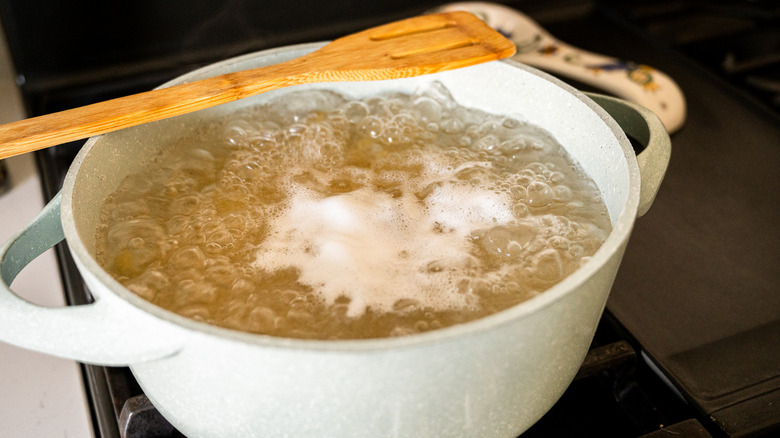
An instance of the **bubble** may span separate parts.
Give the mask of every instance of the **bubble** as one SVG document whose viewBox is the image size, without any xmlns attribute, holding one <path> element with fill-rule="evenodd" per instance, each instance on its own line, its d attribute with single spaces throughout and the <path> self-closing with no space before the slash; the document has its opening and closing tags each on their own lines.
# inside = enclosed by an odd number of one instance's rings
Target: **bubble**
<svg viewBox="0 0 780 438">
<path fill-rule="evenodd" d="M 181 270 L 193 269 L 198 270 L 202 269 L 205 265 L 206 258 L 198 248 L 193 246 L 194 247 L 182 248 L 170 256 L 169 262 L 178 269 Z"/>
<path fill-rule="evenodd" d="M 161 241 L 164 236 L 164 230 L 157 222 L 149 218 L 141 218 L 121 221 L 107 231 L 107 243 L 113 248 L 123 248 L 127 246 L 127 242 L 135 238 L 140 238 L 149 242 Z"/>
<path fill-rule="evenodd" d="M 198 179 L 191 177 L 184 173 L 175 174 L 171 179 L 164 182 L 163 187 L 165 196 L 173 199 L 181 194 L 193 191 L 198 185 Z M 208 172 L 201 172 L 201 176 L 204 175 L 211 174 Z"/>
<path fill-rule="evenodd" d="M 442 117 L 442 108 L 441 104 L 432 98 L 427 96 L 423 96 L 416 99 L 411 107 L 419 113 L 420 119 L 423 123 L 436 123 L 440 121 Z"/>
<path fill-rule="evenodd" d="M 360 132 L 372 138 L 378 138 L 382 135 L 383 127 L 383 123 L 378 117 L 372 116 L 368 116 L 363 119 L 360 123 L 359 128 Z"/>
<path fill-rule="evenodd" d="M 557 172 L 551 172 L 549 175 L 549 180 L 554 183 L 559 183 L 566 179 L 566 177 L 564 173 L 555 171 Z"/>
<path fill-rule="evenodd" d="M 150 208 L 147 202 L 138 202 L 131 201 L 127 202 L 119 202 L 111 213 L 112 220 L 124 220 L 134 218 L 141 216 L 148 216 L 150 213 Z"/>
<path fill-rule="evenodd" d="M 548 244 L 551 248 L 555 249 L 564 250 L 568 250 L 570 245 L 570 241 L 564 237 L 560 236 L 553 236 L 548 239 Z"/>
<path fill-rule="evenodd" d="M 204 248 L 204 251 L 209 254 L 215 254 L 219 253 L 224 250 L 223 246 L 215 242 L 207 242 Z"/>
<path fill-rule="evenodd" d="M 532 172 L 536 175 L 540 175 L 550 170 L 544 164 L 537 162 L 533 162 L 535 163 L 527 164 L 526 169 Z"/>
<path fill-rule="evenodd" d="M 530 208 L 529 210 L 528 206 L 521 202 L 519 202 L 512 205 L 512 212 L 515 218 L 523 218 L 527 217 L 530 213 Z"/>
<path fill-rule="evenodd" d="M 302 135 L 309 129 L 307 125 L 301 123 L 297 123 L 291 125 L 285 129 L 285 134 L 289 136 L 298 136 Z"/>
<path fill-rule="evenodd" d="M 241 231 L 245 231 L 248 226 L 248 219 L 244 216 L 240 214 L 228 214 L 223 217 L 222 222 L 226 228 Z"/>
<path fill-rule="evenodd" d="M 500 226 L 485 231 L 480 237 L 479 241 L 482 248 L 486 253 L 496 256 L 504 257 L 508 256 L 508 247 L 513 237 L 513 235 L 511 231 L 505 227 Z"/>
<path fill-rule="evenodd" d="M 157 288 L 155 287 L 144 284 L 135 284 L 131 283 L 127 285 L 127 288 L 136 294 L 148 301 L 154 300 L 157 294 Z"/>
<path fill-rule="evenodd" d="M 282 125 L 293 123 L 303 120 L 306 116 L 315 111 L 326 112 L 331 111 L 345 103 L 346 100 L 339 94 L 328 90 L 307 90 L 305 91 L 294 91 L 274 99 L 266 105 L 267 117 L 273 122 Z"/>
<path fill-rule="evenodd" d="M 246 296 L 253 292 L 257 289 L 254 284 L 250 281 L 244 278 L 235 279 L 231 286 L 230 290 L 237 295 L 242 295 Z"/>
<path fill-rule="evenodd" d="M 357 189 L 362 186 L 349 178 L 338 178 L 330 181 L 329 186 L 330 190 L 336 193 L 345 193 L 350 192 Z"/>
<path fill-rule="evenodd" d="M 419 301 L 412 298 L 403 298 L 398 300 L 393 304 L 392 308 L 394 311 L 405 312 L 409 312 L 418 309 L 420 305 Z"/>
<path fill-rule="evenodd" d="M 246 129 L 241 126 L 231 126 L 225 130 L 225 138 L 228 143 L 234 146 L 240 146 L 244 145 L 247 136 Z"/>
<path fill-rule="evenodd" d="M 171 203 L 170 213 L 174 215 L 184 215 L 182 216 L 190 215 L 199 209 L 201 205 L 201 198 L 195 194 L 188 194 L 176 197 Z"/>
<path fill-rule="evenodd" d="M 553 249 L 550 249 L 539 252 L 534 259 L 534 264 L 536 277 L 544 281 L 552 282 L 560 279 L 563 275 L 563 269 L 560 255 L 558 251 Z"/>
<path fill-rule="evenodd" d="M 134 277 L 142 274 L 147 267 L 156 260 L 159 255 L 155 248 L 151 246 L 142 246 L 137 248 L 133 248 L 127 247 L 119 251 L 114 262 L 114 268 L 120 275 L 128 277 Z"/>
<path fill-rule="evenodd" d="M 526 199 L 527 195 L 527 188 L 522 185 L 514 185 L 509 188 L 509 190 L 514 199 L 521 200 Z"/>
<path fill-rule="evenodd" d="M 178 307 L 177 312 L 181 315 L 198 321 L 205 322 L 210 319 L 210 313 L 207 306 L 201 303 L 194 303 Z"/>
<path fill-rule="evenodd" d="M 554 200 L 558 202 L 568 202 L 573 198 L 573 194 L 571 190 L 568 186 L 560 185 L 554 187 Z"/>
<path fill-rule="evenodd" d="M 117 197 L 117 205 L 126 203 L 117 195 L 122 195 L 127 198 L 137 198 L 149 193 L 155 186 L 157 182 L 155 179 L 151 179 L 140 175 L 128 175 L 120 184 L 115 193 Z M 163 178 L 167 177 L 159 174 L 158 177 L 163 176 Z"/>
<path fill-rule="evenodd" d="M 211 284 L 201 279 L 187 279 L 180 282 L 178 286 L 178 300 L 182 305 L 187 306 L 191 305 L 190 303 L 198 305 L 210 303 L 215 299 L 218 294 L 217 289 Z"/>
<path fill-rule="evenodd" d="M 215 161 L 213 155 L 207 150 L 199 148 L 187 149 L 185 156 L 180 160 L 170 164 L 175 171 L 184 172 L 184 175 L 178 175 L 180 179 L 188 182 L 200 177 L 207 177 L 216 173 Z"/>
<path fill-rule="evenodd" d="M 456 103 L 449 90 L 444 85 L 439 82 L 432 82 L 420 90 L 418 90 L 418 94 L 421 94 L 434 100 L 441 106 L 443 110 L 449 110 L 456 106 Z"/>
<path fill-rule="evenodd" d="M 539 181 L 532 181 L 527 188 L 527 202 L 530 207 L 543 207 L 548 205 L 554 200 L 554 193 L 550 186 L 543 182 Z"/>
<path fill-rule="evenodd" d="M 511 138 L 502 142 L 498 145 L 498 149 L 503 155 L 511 158 L 515 158 L 524 151 L 527 147 L 527 143 L 524 139 L 520 138 Z"/>
<path fill-rule="evenodd" d="M 357 101 L 353 101 L 348 103 L 344 110 L 344 114 L 347 119 L 350 123 L 357 123 L 369 114 L 369 107 L 363 102 Z"/>
<path fill-rule="evenodd" d="M 388 97 L 383 100 L 383 103 L 386 113 L 391 116 L 400 112 L 406 105 L 404 101 L 401 97 Z"/>
<path fill-rule="evenodd" d="M 224 248 L 232 245 L 235 240 L 231 232 L 226 229 L 220 229 L 213 232 L 207 237 L 207 243 L 215 243 L 219 245 Z"/>
<path fill-rule="evenodd" d="M 429 273 L 436 273 L 441 272 L 446 269 L 443 262 L 439 260 L 435 260 L 428 263 L 426 265 L 424 269 L 424 272 Z"/>
<path fill-rule="evenodd" d="M 314 320 L 314 316 L 310 313 L 304 310 L 293 308 L 286 313 L 286 317 L 287 321 L 291 324 L 302 325 L 311 325 Z"/>
<path fill-rule="evenodd" d="M 539 236 L 530 241 L 526 248 L 527 251 L 531 253 L 537 253 L 546 247 L 546 241 L 544 236 Z"/>
<path fill-rule="evenodd" d="M 475 142 L 474 147 L 480 150 L 487 151 L 493 151 L 498 149 L 500 142 L 497 136 L 492 134 L 488 134 L 480 138 Z"/>
<path fill-rule="evenodd" d="M 396 125 L 387 126 L 383 132 L 383 140 L 388 144 L 403 144 L 408 142 L 408 137 L 405 136 L 403 127 Z"/>
<path fill-rule="evenodd" d="M 509 117 L 505 117 L 507 118 L 502 119 L 501 124 L 504 128 L 509 129 L 518 129 L 522 124 L 519 120 Z"/>
<path fill-rule="evenodd" d="M 441 130 L 447 134 L 453 135 L 454 134 L 459 134 L 465 130 L 465 124 L 460 119 L 454 118 L 448 118 L 443 120 L 440 124 Z"/>
<path fill-rule="evenodd" d="M 416 331 L 415 330 L 405 326 L 401 325 L 396 325 L 398 326 L 393 327 L 389 334 L 387 334 L 391 337 L 395 337 L 406 336 L 411 335 L 416 333 Z"/>
</svg>

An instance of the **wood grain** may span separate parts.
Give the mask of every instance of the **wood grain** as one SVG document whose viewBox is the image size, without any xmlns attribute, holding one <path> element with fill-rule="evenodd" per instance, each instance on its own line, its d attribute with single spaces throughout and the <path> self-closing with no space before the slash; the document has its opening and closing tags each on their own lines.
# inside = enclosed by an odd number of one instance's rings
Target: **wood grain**
<svg viewBox="0 0 780 438">
<path fill-rule="evenodd" d="M 505 58 L 514 54 L 515 45 L 470 13 L 458 11 L 416 17 L 373 28 L 338 39 L 310 54 L 281 64 L 231 73 L 190 83 L 155 90 L 11 123 L 0 126 L 0 159 L 141 124 L 188 113 L 280 88 L 299 84 L 321 82 L 385 80 L 423 75 Z"/>
</svg>

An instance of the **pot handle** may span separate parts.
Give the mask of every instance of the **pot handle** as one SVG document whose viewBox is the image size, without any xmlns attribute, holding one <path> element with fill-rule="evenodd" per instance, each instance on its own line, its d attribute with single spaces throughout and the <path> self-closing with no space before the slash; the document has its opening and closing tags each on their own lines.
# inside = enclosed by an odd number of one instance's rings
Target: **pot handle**
<svg viewBox="0 0 780 438">
<path fill-rule="evenodd" d="M 634 103 L 597 93 L 584 93 L 605 110 L 618 124 L 624 132 L 644 146 L 644 150 L 637 155 L 637 159 L 641 178 L 640 199 L 636 217 L 640 217 L 648 211 L 654 200 L 662 182 L 669 163 L 671 152 L 671 142 L 668 132 L 658 117 L 650 110 Z"/>
<path fill-rule="evenodd" d="M 36 305 L 18 296 L 10 289 L 10 285 L 19 272 L 38 256 L 65 238 L 60 217 L 61 194 L 58 194 L 28 226 L 13 237 L 0 248 L 0 341 L 36 351 L 89 363 L 108 365 L 126 365 L 155 359 L 174 354 L 183 346 L 183 334 L 165 327 L 161 321 L 126 303 L 120 308 L 121 304 L 108 299 L 98 298 L 92 304 L 52 308 Z"/>
</svg>

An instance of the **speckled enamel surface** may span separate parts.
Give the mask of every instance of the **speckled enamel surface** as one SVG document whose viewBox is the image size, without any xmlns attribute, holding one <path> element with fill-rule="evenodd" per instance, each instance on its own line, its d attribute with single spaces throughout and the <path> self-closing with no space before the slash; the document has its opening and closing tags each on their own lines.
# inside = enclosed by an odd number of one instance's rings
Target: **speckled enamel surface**
<svg viewBox="0 0 780 438">
<path fill-rule="evenodd" d="M 60 214 L 63 231 L 77 263 L 96 299 L 96 304 L 63 310 L 60 315 L 22 303 L 6 289 L 0 292 L 0 315 L 15 312 L 35 318 L 41 329 L 27 338 L 17 329 L 13 340 L 5 336 L 9 325 L 4 321 L 0 339 L 50 353 L 95 363 L 128 364 L 151 400 L 176 427 L 189 436 L 214 437 L 334 436 L 454 437 L 515 436 L 532 425 L 555 403 L 573 378 L 590 344 L 640 205 L 641 182 L 637 162 L 621 129 L 601 108 L 580 93 L 544 75 L 513 62 L 496 62 L 450 72 L 400 81 L 319 85 L 357 96 L 388 90 L 412 90 L 425 81 L 440 80 L 461 104 L 500 113 L 511 114 L 547 129 L 570 151 L 601 188 L 614 228 L 606 243 L 587 265 L 547 292 L 517 306 L 478 321 L 409 337 L 361 341 L 303 341 L 240 333 L 201 324 L 156 308 L 128 291 L 101 270 L 91 255 L 97 207 L 124 175 L 143 164 L 161 137 L 174 136 L 192 120 L 213 117 L 238 106 L 247 105 L 289 91 L 280 90 L 233 104 L 92 139 L 76 159 L 63 187 L 62 204 L 49 205 L 46 219 L 29 227 L 47 238 L 39 247 L 53 244 Z M 184 76 L 181 81 L 282 61 L 316 49 L 317 44 L 288 47 L 229 60 Z M 3 260 L 30 255 L 35 250 L 19 246 L 0 250 Z M 65 338 L 57 335 L 75 329 L 81 338 Z"/>
</svg>

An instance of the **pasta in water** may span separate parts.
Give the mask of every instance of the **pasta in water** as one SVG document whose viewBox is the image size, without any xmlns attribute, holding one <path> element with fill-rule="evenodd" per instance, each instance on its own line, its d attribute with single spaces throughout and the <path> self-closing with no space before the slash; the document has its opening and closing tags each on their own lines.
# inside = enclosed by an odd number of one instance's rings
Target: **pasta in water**
<svg viewBox="0 0 780 438">
<path fill-rule="evenodd" d="M 97 236 L 98 262 L 131 291 L 163 308 L 200 321 L 233 329 L 276 336 L 315 339 L 353 339 L 408 335 L 469 321 L 505 309 L 543 292 L 580 267 L 599 248 L 612 228 L 597 188 L 549 133 L 521 121 L 458 106 L 443 86 L 435 82 L 413 94 L 388 94 L 357 101 L 327 90 L 294 91 L 265 104 L 239 110 L 214 123 L 194 128 L 191 136 L 171 145 L 139 174 L 128 176 L 103 206 Z"/>
</svg>

